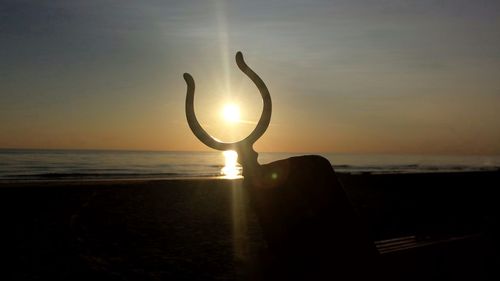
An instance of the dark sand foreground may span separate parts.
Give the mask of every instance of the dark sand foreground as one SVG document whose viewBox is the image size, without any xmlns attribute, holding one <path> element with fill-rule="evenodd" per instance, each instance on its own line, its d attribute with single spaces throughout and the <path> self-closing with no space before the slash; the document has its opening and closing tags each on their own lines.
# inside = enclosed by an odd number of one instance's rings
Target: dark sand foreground
<svg viewBox="0 0 500 281">
<path fill-rule="evenodd" d="M 0 183 L 1 261 L 0 280 L 258 280 L 265 277 L 261 269 L 266 257 L 266 246 L 240 180 L 158 180 L 85 182 Z M 372 238 L 380 245 L 389 245 L 381 258 L 381 271 L 386 280 L 499 280 L 500 257 L 499 252 L 500 172 L 473 172 L 467 173 L 387 175 L 339 175 L 354 206 L 359 212 Z M 335 279 L 335 268 L 332 264 L 332 275 L 327 279 Z M 406 237 L 395 242 L 383 240 Z"/>
</svg>

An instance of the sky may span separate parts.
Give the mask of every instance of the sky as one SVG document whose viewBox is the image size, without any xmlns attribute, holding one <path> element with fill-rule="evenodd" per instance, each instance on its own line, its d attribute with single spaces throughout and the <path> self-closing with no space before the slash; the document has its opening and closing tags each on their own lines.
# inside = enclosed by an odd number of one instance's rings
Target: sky
<svg viewBox="0 0 500 281">
<path fill-rule="evenodd" d="M 262 109 L 262 101 L 256 87 L 235 65 L 234 55 L 241 50 L 247 63 L 267 83 L 273 102 L 271 126 L 255 146 L 256 151 L 418 154 L 500 154 L 500 1 L 484 1 L 351 1 L 242 0 L 226 1 L 67 1 L 10 1 L 0 0 L 0 148 L 128 149 L 139 150 L 209 150 L 189 131 L 184 112 L 186 86 L 181 74 L 188 71 L 196 81 L 195 109 L 201 124 L 216 138 L 226 141 L 242 139 L 253 129 Z M 231 124 L 220 119 L 222 107 L 229 102 L 240 105 L 242 122 Z"/>
</svg>

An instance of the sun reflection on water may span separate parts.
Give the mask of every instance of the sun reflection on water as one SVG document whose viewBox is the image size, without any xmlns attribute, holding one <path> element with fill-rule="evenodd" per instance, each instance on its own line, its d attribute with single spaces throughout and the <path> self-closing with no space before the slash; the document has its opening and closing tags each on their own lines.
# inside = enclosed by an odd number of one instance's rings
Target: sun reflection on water
<svg viewBox="0 0 500 281">
<path fill-rule="evenodd" d="M 228 150 L 229 151 L 224 151 L 223 153 L 225 160 L 225 166 L 221 169 L 221 173 L 223 176 L 223 178 L 230 179 L 234 179 L 241 178 L 242 176 L 242 170 L 241 166 L 237 163 L 238 155 L 236 151 Z"/>
</svg>

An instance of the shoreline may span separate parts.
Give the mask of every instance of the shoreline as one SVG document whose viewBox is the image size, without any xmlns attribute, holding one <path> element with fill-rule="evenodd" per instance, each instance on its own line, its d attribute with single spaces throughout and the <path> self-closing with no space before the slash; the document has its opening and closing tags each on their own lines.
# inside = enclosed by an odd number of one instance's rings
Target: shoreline
<svg viewBox="0 0 500 281">
<path fill-rule="evenodd" d="M 207 181 L 222 181 L 243 180 L 242 178 L 234 179 L 227 178 L 221 177 L 181 177 L 177 178 L 121 178 L 99 179 L 59 179 L 25 180 L 0 180 L 0 190 L 2 187 L 13 186 L 34 185 L 39 184 L 47 186 L 54 185 L 101 185 L 99 184 L 108 185 L 113 185 L 117 184 L 121 185 L 132 184 L 138 184 L 150 182 L 156 183 L 175 182 L 183 182 L 190 183 L 188 182 Z"/>
<path fill-rule="evenodd" d="M 130 183 L 153 182 L 184 181 L 204 181 L 223 180 L 221 181 L 244 180 L 243 176 L 239 176 L 236 178 L 228 178 L 224 176 L 193 176 L 187 177 L 183 176 L 175 177 L 146 177 L 104 178 L 57 178 L 49 179 L 45 178 L 35 179 L 0 179 L 0 188 L 12 185 L 24 185 L 41 184 L 45 185 L 54 184 L 66 184 L 70 185 L 81 184 L 99 184 L 110 183 L 108 184 L 119 183 L 123 184 Z M 479 175 L 484 174 L 496 174 L 500 173 L 500 169 L 496 168 L 492 168 L 490 169 L 483 169 L 464 171 L 437 171 L 407 172 L 403 171 L 399 172 L 376 172 L 370 171 L 362 172 L 337 172 L 335 173 L 341 177 L 381 176 L 394 176 L 403 175 L 408 176 L 431 175 L 453 175 L 466 174 L 470 175 L 475 174 Z"/>
</svg>

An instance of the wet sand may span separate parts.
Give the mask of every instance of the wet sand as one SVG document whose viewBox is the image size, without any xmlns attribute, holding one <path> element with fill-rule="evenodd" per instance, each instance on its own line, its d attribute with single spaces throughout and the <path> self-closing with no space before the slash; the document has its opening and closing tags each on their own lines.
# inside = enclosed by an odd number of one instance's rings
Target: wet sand
<svg viewBox="0 0 500 281">
<path fill-rule="evenodd" d="M 0 275 L 1 280 L 255 280 L 263 279 L 261 265 L 266 256 L 266 246 L 261 236 L 260 229 L 241 184 L 241 180 L 145 180 L 123 181 L 22 183 L 0 183 L 0 220 L 2 224 L 0 239 L 2 269 Z M 498 233 L 500 172 L 471 172 L 467 173 L 387 175 L 354 175 L 340 174 L 340 178 L 354 206 L 367 226 L 374 241 L 406 236 L 413 236 L 415 241 L 453 241 L 448 238 L 479 234 L 471 239 L 394 252 L 381 256 L 383 274 L 389 279 L 412 280 L 494 280 L 499 276 Z"/>
</svg>

